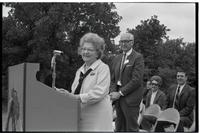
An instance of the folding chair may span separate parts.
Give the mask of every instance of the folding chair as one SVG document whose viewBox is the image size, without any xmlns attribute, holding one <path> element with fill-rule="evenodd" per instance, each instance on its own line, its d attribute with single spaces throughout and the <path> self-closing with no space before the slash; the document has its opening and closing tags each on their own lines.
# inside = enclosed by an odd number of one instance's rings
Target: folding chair
<svg viewBox="0 0 200 133">
<path fill-rule="evenodd" d="M 159 116 L 155 125 L 155 130 L 153 131 L 158 132 L 156 131 L 162 132 L 164 131 L 164 127 L 163 127 L 165 123 L 171 123 L 175 124 L 175 126 L 174 131 L 171 132 L 176 132 L 177 129 L 180 121 L 180 115 L 178 111 L 176 109 L 172 108 L 169 108 L 161 112 Z"/>
<path fill-rule="evenodd" d="M 155 104 L 151 105 L 144 111 L 144 112 L 142 116 L 141 120 L 139 124 L 142 129 L 139 130 L 141 131 L 151 131 L 153 129 L 157 119 L 161 111 L 161 109 L 159 105 Z"/>
<path fill-rule="evenodd" d="M 139 111 L 138 122 L 137 120 L 138 124 L 139 125 L 140 125 L 142 118 L 143 115 L 145 111 L 145 106 L 143 102 L 143 98 L 140 104 L 140 108 Z"/>
</svg>

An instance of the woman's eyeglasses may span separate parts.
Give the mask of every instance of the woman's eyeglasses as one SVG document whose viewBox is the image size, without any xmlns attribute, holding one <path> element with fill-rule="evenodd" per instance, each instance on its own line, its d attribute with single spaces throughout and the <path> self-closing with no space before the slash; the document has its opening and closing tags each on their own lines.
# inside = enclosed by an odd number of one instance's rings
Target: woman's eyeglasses
<svg viewBox="0 0 200 133">
<path fill-rule="evenodd" d="M 159 84 L 155 83 L 150 83 L 152 84 L 150 85 L 159 86 Z"/>
</svg>

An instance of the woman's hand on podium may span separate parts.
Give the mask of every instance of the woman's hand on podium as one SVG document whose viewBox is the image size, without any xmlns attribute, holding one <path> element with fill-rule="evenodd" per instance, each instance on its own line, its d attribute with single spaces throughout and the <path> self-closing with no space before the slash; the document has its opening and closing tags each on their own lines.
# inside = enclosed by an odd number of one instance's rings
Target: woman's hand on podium
<svg viewBox="0 0 200 133">
<path fill-rule="evenodd" d="M 58 92 L 64 94 L 65 94 L 67 90 L 66 90 L 62 88 L 56 88 L 54 85 L 53 89 L 54 89 Z"/>
<path fill-rule="evenodd" d="M 74 95 L 76 94 L 71 93 L 68 91 L 66 91 L 65 95 L 71 98 L 71 99 L 75 99 L 79 100 L 80 98 L 80 96 L 78 95 Z"/>
<path fill-rule="evenodd" d="M 70 99 L 75 99 L 80 100 L 80 96 L 78 95 L 74 95 L 74 94 L 69 92 L 69 91 L 62 88 L 58 88 L 54 87 L 52 88 L 54 89 L 58 92 L 64 94 L 66 96 L 72 98 Z"/>
</svg>

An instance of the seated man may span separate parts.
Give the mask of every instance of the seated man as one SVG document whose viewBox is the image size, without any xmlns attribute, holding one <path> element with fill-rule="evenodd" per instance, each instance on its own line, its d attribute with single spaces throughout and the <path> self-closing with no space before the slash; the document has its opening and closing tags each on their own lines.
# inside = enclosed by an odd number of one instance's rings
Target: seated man
<svg viewBox="0 0 200 133">
<path fill-rule="evenodd" d="M 146 98 L 148 93 L 151 89 L 151 81 L 149 79 L 146 83 L 146 87 L 144 88 L 143 97 L 143 103 L 145 106 L 146 102 Z"/>
<path fill-rule="evenodd" d="M 188 76 L 185 70 L 180 69 L 178 70 L 177 71 L 176 77 L 177 79 L 177 84 L 173 85 L 168 89 L 167 98 L 168 103 L 167 106 L 169 108 L 173 108 L 177 109 L 180 115 L 180 122 L 177 131 L 179 132 L 183 132 L 184 130 L 184 128 L 190 128 L 194 120 L 193 113 L 193 111 L 195 103 L 195 89 L 188 84 L 187 82 Z"/>
<path fill-rule="evenodd" d="M 173 108 L 169 108 L 161 112 L 159 116 L 155 125 L 155 130 L 153 131 L 158 132 L 176 132 L 180 121 L 180 115 L 178 111 L 175 109 Z"/>
</svg>

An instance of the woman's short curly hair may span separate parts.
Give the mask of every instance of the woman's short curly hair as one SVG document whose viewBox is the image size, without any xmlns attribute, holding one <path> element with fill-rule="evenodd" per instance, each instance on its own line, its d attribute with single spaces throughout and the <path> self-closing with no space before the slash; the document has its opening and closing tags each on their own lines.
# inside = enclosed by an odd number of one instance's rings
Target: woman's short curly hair
<svg viewBox="0 0 200 133">
<path fill-rule="evenodd" d="M 80 45 L 78 49 L 78 53 L 81 54 L 81 49 L 83 46 L 83 45 L 85 42 L 90 43 L 94 46 L 96 50 L 98 55 L 97 59 L 98 59 L 102 58 L 105 48 L 105 43 L 104 39 L 97 34 L 93 33 L 86 33 L 80 40 Z"/>
<path fill-rule="evenodd" d="M 158 82 L 159 86 L 163 85 L 162 84 L 162 78 L 160 76 L 156 75 L 152 76 L 150 80 L 153 81 L 154 80 Z"/>
</svg>

